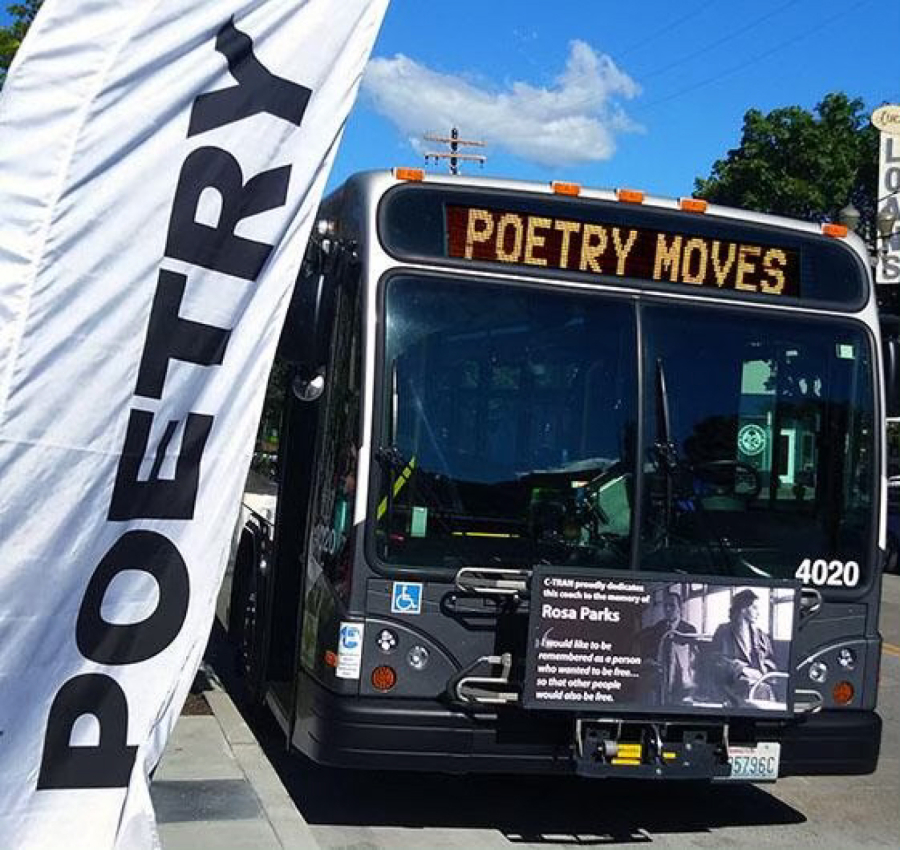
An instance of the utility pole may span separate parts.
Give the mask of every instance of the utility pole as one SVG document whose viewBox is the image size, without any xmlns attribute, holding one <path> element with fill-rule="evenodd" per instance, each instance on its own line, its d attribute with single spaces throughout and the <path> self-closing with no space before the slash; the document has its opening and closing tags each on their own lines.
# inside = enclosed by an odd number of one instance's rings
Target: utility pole
<svg viewBox="0 0 900 850">
<path fill-rule="evenodd" d="M 449 151 L 430 151 L 425 153 L 425 160 L 433 159 L 437 162 L 443 159 L 449 160 L 449 171 L 451 175 L 459 175 L 459 160 L 474 161 L 483 166 L 487 158 L 486 156 L 479 154 L 462 153 L 458 150 L 462 146 L 485 147 L 485 143 L 481 141 L 460 139 L 458 129 L 454 126 L 449 137 L 430 134 L 424 136 L 425 140 L 444 143 L 449 147 Z"/>
</svg>

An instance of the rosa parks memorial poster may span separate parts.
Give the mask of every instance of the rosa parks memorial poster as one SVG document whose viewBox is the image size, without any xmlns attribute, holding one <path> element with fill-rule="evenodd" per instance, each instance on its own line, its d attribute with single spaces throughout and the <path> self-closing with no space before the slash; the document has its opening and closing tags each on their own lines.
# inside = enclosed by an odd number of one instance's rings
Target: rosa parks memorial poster
<svg viewBox="0 0 900 850">
<path fill-rule="evenodd" d="M 792 714 L 792 646 L 799 599 L 799 584 L 786 581 L 763 582 L 713 578 L 697 581 L 691 576 L 645 579 L 640 574 L 545 567 L 534 570 L 524 702 L 530 708 L 631 712 L 699 713 L 786 716 Z"/>
</svg>

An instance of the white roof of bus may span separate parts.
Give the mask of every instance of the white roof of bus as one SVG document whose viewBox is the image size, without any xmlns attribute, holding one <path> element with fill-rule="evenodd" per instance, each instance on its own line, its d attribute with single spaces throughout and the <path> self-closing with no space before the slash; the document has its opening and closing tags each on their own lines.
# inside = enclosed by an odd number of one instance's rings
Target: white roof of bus
<svg viewBox="0 0 900 850">
<path fill-rule="evenodd" d="M 353 177 L 367 184 L 369 189 L 379 195 L 391 185 L 409 182 L 418 182 L 439 185 L 554 195 L 552 182 L 535 182 L 493 177 L 483 177 L 430 173 L 417 168 L 408 170 L 423 173 L 421 181 L 411 181 L 397 178 L 396 173 L 402 169 L 363 172 Z M 709 215 L 821 235 L 822 224 L 786 217 L 709 203 L 703 215 Z M 618 191 L 632 187 L 621 187 L 610 189 L 593 188 L 579 184 L 578 199 L 631 203 L 627 201 L 619 201 Z M 645 192 L 641 206 L 681 212 L 680 199 L 653 195 Z M 843 239 L 858 253 L 868 267 L 868 253 L 864 242 L 857 234 L 849 232 Z M 557 197 L 569 199 L 568 195 L 557 195 Z M 685 212 L 685 216 L 702 214 Z"/>
</svg>

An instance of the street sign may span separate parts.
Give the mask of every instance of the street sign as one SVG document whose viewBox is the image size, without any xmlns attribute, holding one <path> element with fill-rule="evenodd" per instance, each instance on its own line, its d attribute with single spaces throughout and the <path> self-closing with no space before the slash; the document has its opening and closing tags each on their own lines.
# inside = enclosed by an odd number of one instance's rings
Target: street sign
<svg viewBox="0 0 900 850">
<path fill-rule="evenodd" d="M 894 222 L 893 227 L 888 234 L 877 233 L 877 251 L 876 282 L 882 284 L 900 284 L 900 105 L 889 104 L 878 108 L 872 114 L 871 121 L 880 131 L 880 147 L 877 204 L 878 217 L 892 216 Z"/>
<path fill-rule="evenodd" d="M 900 105 L 888 104 L 878 108 L 871 114 L 871 123 L 882 132 L 895 135 L 900 135 Z"/>
</svg>

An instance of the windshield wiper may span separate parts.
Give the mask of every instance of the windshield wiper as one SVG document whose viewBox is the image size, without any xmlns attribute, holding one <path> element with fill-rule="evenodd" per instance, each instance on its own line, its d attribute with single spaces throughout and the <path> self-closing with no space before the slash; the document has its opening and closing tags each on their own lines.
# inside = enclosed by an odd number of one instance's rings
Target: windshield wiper
<svg viewBox="0 0 900 850">
<path fill-rule="evenodd" d="M 663 521 L 664 535 L 663 544 L 668 547 L 674 506 L 674 477 L 681 464 L 671 433 L 671 418 L 667 382 L 662 358 L 656 358 L 656 392 L 657 440 L 654 446 L 659 463 L 665 474 L 665 492 Z"/>
<path fill-rule="evenodd" d="M 375 452 L 375 458 L 382 466 L 388 469 L 403 469 L 410 463 L 400 451 L 396 445 L 382 445 Z"/>
<path fill-rule="evenodd" d="M 689 497 L 691 508 L 700 518 L 696 526 L 701 532 L 704 539 L 700 541 L 687 541 L 699 543 L 705 548 L 714 566 L 722 565 L 729 575 L 735 573 L 735 562 L 745 566 L 752 572 L 758 574 L 762 572 L 744 559 L 727 538 L 713 531 L 702 501 L 694 490 L 692 465 L 680 457 L 677 447 L 672 437 L 671 414 L 667 381 L 662 357 L 656 360 L 656 408 L 658 441 L 654 445 L 658 465 L 665 474 L 665 493 L 663 511 L 663 547 L 671 546 L 671 529 L 676 505 L 685 498 L 676 492 L 676 482 L 691 481 Z M 720 554 L 718 559 L 715 553 L 717 548 Z"/>
</svg>

